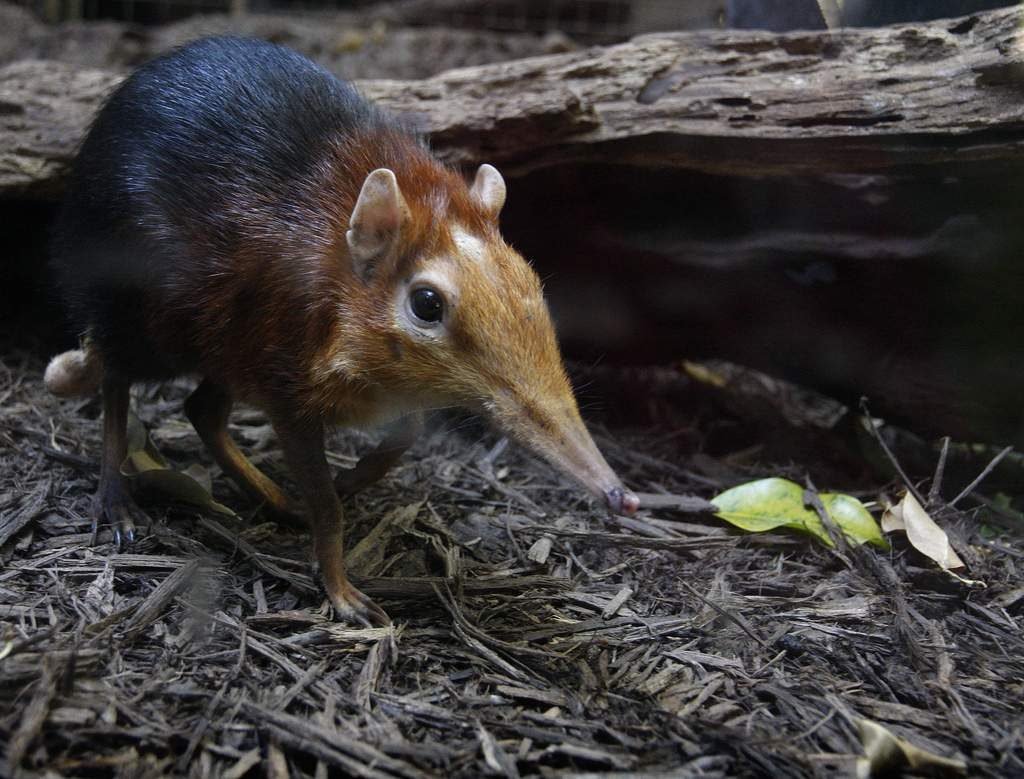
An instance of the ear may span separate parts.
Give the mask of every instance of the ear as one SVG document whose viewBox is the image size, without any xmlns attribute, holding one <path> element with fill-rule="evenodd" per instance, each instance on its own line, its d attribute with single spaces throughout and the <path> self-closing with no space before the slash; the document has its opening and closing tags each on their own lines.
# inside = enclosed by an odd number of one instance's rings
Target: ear
<svg viewBox="0 0 1024 779">
<path fill-rule="evenodd" d="M 478 169 L 475 179 L 470 191 L 472 197 L 493 219 L 497 218 L 504 204 L 506 196 L 506 186 L 502 176 L 496 168 L 488 164 L 482 164 Z"/>
<path fill-rule="evenodd" d="M 408 209 L 392 170 L 385 168 L 380 168 L 371 172 L 365 180 L 351 217 L 346 237 L 354 269 L 357 275 L 365 281 L 369 279 L 377 262 L 386 256 L 395 246 L 399 238 L 402 225 L 407 217 Z"/>
</svg>

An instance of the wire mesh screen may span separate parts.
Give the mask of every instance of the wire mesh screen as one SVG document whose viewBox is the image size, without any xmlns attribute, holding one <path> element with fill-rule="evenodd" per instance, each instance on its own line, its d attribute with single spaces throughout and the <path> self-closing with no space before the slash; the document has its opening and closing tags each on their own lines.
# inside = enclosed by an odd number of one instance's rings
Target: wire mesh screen
<svg viewBox="0 0 1024 779">
<path fill-rule="evenodd" d="M 42 20 L 52 23 L 81 20 L 112 20 L 156 24 L 178 20 L 200 13 L 214 13 L 230 11 L 233 4 L 238 4 L 240 0 L 14 0 L 14 4 L 26 7 Z"/>
<path fill-rule="evenodd" d="M 455 27 L 513 32 L 544 32 L 557 30 L 573 36 L 598 37 L 618 37 L 628 32 L 633 4 L 628 0 L 565 0 L 561 2 L 545 2 L 541 0 L 507 0 L 503 2 L 485 2 L 453 8 L 443 14 L 446 18 L 441 22 Z"/>
<path fill-rule="evenodd" d="M 500 32 L 541 33 L 559 31 L 584 42 L 604 42 L 623 39 L 638 33 L 657 30 L 715 26 L 720 18 L 725 0 L 434 0 L 430 2 L 414 0 L 391 4 L 387 17 L 396 23 L 414 26 L 439 26 Z M 15 0 L 16 4 L 28 7 L 40 18 L 50 22 L 109 19 L 149 24 L 169 22 L 200 13 L 263 13 L 302 14 L 319 11 L 366 11 L 374 4 L 365 0 Z"/>
</svg>

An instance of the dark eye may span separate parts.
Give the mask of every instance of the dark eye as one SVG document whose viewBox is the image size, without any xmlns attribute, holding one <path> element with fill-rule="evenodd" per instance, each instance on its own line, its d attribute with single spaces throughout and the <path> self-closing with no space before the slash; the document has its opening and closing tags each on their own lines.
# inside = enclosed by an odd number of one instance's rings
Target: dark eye
<svg viewBox="0 0 1024 779">
<path fill-rule="evenodd" d="M 413 291 L 410 297 L 411 310 L 416 317 L 424 322 L 431 323 L 440 322 L 443 316 L 444 302 L 440 294 L 432 288 L 422 287 Z"/>
</svg>

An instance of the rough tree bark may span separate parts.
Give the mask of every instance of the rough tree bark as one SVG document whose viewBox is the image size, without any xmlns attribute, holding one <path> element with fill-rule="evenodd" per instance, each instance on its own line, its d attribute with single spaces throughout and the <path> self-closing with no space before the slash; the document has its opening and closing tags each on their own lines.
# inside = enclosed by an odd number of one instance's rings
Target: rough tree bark
<svg viewBox="0 0 1024 779">
<path fill-rule="evenodd" d="M 1024 275 L 1019 271 L 1024 232 L 1018 205 L 1024 201 L 1024 61 L 1019 12 L 1014 9 L 910 27 L 785 34 L 728 31 L 647 36 L 616 46 L 452 71 L 421 81 L 364 81 L 362 91 L 421 125 L 439 154 L 456 163 L 497 162 L 510 179 L 510 197 L 502 218 L 504 235 L 533 261 L 543 278 L 567 353 L 586 359 L 652 364 L 692 357 L 723 357 L 820 389 L 855 404 L 860 394 L 871 396 L 875 412 L 909 422 L 918 432 L 1024 444 L 1024 306 Z M 94 110 L 122 76 L 49 62 L 21 61 L 0 69 L 0 197 L 12 199 L 51 201 L 60 193 L 66 168 Z"/>
<path fill-rule="evenodd" d="M 650 35 L 616 46 L 451 71 L 422 81 L 360 81 L 364 93 L 414 120 L 428 133 L 438 153 L 457 163 L 496 162 L 518 171 L 575 161 L 592 161 L 681 168 L 726 175 L 809 174 L 890 169 L 894 166 L 1020 158 L 1024 141 L 1024 50 L 1020 33 L 1021 11 L 1010 9 L 915 26 L 785 34 L 727 31 Z M 59 191 L 66 166 L 95 108 L 121 76 L 44 61 L 22 61 L 0 68 L 0 194 L 50 197 Z"/>
</svg>

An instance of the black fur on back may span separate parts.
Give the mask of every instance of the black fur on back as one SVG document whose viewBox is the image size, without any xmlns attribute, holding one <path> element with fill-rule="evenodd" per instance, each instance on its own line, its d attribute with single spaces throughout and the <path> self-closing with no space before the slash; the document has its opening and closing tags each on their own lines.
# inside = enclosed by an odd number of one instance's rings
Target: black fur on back
<svg viewBox="0 0 1024 779">
<path fill-rule="evenodd" d="M 389 121 L 350 86 L 294 51 L 262 41 L 234 38 L 212 38 L 198 41 L 148 63 L 127 79 L 114 93 L 94 121 L 77 157 L 53 242 L 53 265 L 74 325 L 99 343 L 108 368 L 130 379 L 161 378 L 194 369 L 186 348 L 172 354 L 155 348 L 144 335 L 144 324 L 157 295 L 165 300 L 175 284 L 195 273 L 218 273 L 216 261 L 260 229 L 269 243 L 310 226 L 311 198 L 323 176 L 322 165 L 330 141 L 356 129 Z"/>
</svg>

